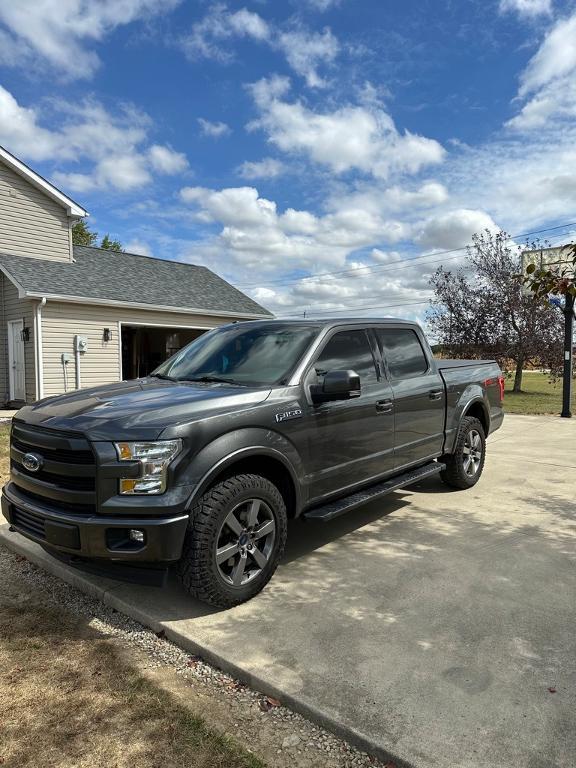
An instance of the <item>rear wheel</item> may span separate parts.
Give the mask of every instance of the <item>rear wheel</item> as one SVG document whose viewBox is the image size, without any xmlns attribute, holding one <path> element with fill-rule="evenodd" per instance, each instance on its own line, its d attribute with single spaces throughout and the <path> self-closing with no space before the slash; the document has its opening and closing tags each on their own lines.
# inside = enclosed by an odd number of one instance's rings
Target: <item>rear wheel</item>
<svg viewBox="0 0 576 768">
<path fill-rule="evenodd" d="M 178 571 L 181 581 L 188 592 L 206 602 L 219 607 L 230 607 L 250 599 L 266 585 L 275 571 L 285 546 L 287 527 L 287 518 L 284 500 L 276 487 L 262 476 L 245 474 L 232 477 L 214 486 L 199 499 L 192 510 Z"/>
<path fill-rule="evenodd" d="M 466 489 L 476 485 L 482 473 L 485 459 L 485 436 L 484 429 L 480 421 L 474 417 L 465 417 L 461 422 L 453 453 L 442 457 L 441 461 L 446 464 L 446 469 L 441 472 L 441 478 L 446 484 L 459 489 Z"/>
</svg>

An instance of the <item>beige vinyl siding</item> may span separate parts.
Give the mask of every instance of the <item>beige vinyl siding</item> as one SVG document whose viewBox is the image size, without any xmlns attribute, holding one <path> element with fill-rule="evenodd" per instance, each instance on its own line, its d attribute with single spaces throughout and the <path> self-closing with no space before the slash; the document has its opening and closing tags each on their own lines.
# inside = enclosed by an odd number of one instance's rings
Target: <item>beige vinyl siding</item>
<svg viewBox="0 0 576 768">
<path fill-rule="evenodd" d="M 24 343 L 25 363 L 25 376 L 26 402 L 32 402 L 35 398 L 35 354 L 34 331 L 34 305 L 32 301 L 18 298 L 18 291 L 14 286 L 4 275 L 0 274 L 0 400 L 5 403 L 9 398 L 8 345 L 7 323 L 12 320 L 24 319 L 24 327 L 28 327 L 30 331 L 30 340 Z"/>
<path fill-rule="evenodd" d="M 64 261 L 72 261 L 71 237 L 70 232 L 71 221 L 65 208 L 51 199 L 44 193 L 12 170 L 0 160 L 0 251 L 16 255 L 40 257 L 51 260 Z"/>
<path fill-rule="evenodd" d="M 64 392 L 64 378 L 61 355 L 65 352 L 73 356 L 67 366 L 68 376 L 68 391 L 75 389 L 74 335 L 86 336 L 88 340 L 88 351 L 81 355 L 81 388 L 87 388 L 120 380 L 120 344 L 118 323 L 189 327 L 209 329 L 235 319 L 191 314 L 122 308 L 63 302 L 53 302 L 49 300 L 43 309 L 42 322 L 43 346 L 44 395 L 47 396 Z M 109 342 L 103 341 L 103 328 L 110 328 L 113 336 Z"/>
</svg>

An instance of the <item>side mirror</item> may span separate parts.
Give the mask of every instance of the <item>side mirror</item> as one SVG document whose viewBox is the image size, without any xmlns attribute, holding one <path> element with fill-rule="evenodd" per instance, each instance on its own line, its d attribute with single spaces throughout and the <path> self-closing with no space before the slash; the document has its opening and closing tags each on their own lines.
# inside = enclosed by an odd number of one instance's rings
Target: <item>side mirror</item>
<svg viewBox="0 0 576 768">
<path fill-rule="evenodd" d="M 360 376 L 352 370 L 334 370 L 326 372 L 322 385 L 312 385 L 310 389 L 312 401 L 315 405 L 324 402 L 340 400 L 345 400 L 360 396 L 361 392 Z"/>
</svg>

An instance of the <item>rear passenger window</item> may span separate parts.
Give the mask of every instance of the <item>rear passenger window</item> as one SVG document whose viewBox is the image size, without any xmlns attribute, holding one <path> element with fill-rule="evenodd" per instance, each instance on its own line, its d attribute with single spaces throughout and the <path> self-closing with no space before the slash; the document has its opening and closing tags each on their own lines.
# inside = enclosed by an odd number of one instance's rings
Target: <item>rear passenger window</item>
<svg viewBox="0 0 576 768">
<path fill-rule="evenodd" d="M 375 365 L 370 345 L 365 330 L 351 330 L 336 333 L 328 342 L 316 361 L 314 367 L 320 384 L 326 372 L 333 370 L 354 370 L 360 377 L 361 383 L 366 383 L 377 380 Z"/>
<path fill-rule="evenodd" d="M 416 333 L 410 329 L 385 329 L 379 328 L 376 332 L 383 354 L 387 362 L 392 378 L 398 379 L 412 377 L 425 373 L 428 368 L 428 362 Z"/>
</svg>

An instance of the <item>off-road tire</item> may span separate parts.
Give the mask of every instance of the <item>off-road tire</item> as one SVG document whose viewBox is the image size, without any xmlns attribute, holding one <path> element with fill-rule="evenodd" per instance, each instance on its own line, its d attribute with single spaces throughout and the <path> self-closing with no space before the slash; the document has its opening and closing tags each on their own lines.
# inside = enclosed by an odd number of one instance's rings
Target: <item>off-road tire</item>
<svg viewBox="0 0 576 768">
<path fill-rule="evenodd" d="M 453 453 L 444 456 L 439 460 L 447 466 L 439 475 L 445 484 L 457 489 L 467 489 L 473 487 L 479 480 L 483 470 L 486 452 L 485 432 L 482 424 L 476 417 L 464 417 L 461 422 L 455 444 Z M 467 474 L 464 468 L 465 458 L 465 446 L 468 436 L 475 432 L 480 436 L 481 446 L 481 456 L 478 467 L 473 475 Z"/>
<path fill-rule="evenodd" d="M 212 487 L 196 501 L 191 511 L 181 559 L 177 565 L 177 572 L 183 586 L 191 595 L 208 604 L 223 608 L 228 608 L 249 600 L 262 590 L 274 573 L 284 550 L 287 533 L 287 515 L 284 499 L 274 484 L 259 475 L 241 474 L 229 478 Z M 247 584 L 235 587 L 224 582 L 216 562 L 217 537 L 223 522 L 234 507 L 243 501 L 254 498 L 261 499 L 272 511 L 276 525 L 276 533 L 272 550 L 267 564 L 260 574 Z"/>
</svg>

